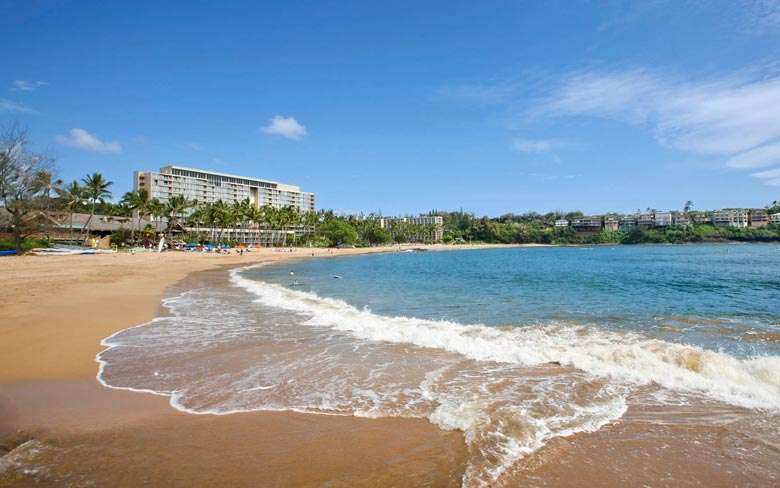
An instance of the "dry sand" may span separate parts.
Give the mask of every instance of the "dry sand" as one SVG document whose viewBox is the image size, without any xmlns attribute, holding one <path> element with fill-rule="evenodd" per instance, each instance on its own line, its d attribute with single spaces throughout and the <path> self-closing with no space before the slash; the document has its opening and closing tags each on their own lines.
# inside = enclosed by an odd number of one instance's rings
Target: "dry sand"
<svg viewBox="0 0 780 488">
<path fill-rule="evenodd" d="M 119 330 L 146 322 L 157 313 L 166 290 L 191 273 L 262 262 L 318 256 L 335 256 L 392 251 L 396 248 L 331 250 L 319 249 L 288 252 L 261 251 L 227 255 L 176 252 L 3 258 L 0 262 L 4 296 L 0 312 L 0 449 L 9 450 L 25 439 L 35 439 L 41 451 L 57 454 L 32 456 L 41 467 L 37 472 L 0 472 L 0 486 L 45 486 L 94 484 L 98 486 L 322 486 L 442 486 L 459 485 L 467 452 L 460 433 L 442 431 L 423 420 L 386 419 L 377 420 L 283 413 L 252 413 L 226 416 L 190 415 L 171 408 L 166 397 L 103 388 L 96 380 L 98 368 L 95 357 L 103 348 L 99 342 Z M 447 246 L 432 246 L 436 249 L 451 249 Z"/>
</svg>

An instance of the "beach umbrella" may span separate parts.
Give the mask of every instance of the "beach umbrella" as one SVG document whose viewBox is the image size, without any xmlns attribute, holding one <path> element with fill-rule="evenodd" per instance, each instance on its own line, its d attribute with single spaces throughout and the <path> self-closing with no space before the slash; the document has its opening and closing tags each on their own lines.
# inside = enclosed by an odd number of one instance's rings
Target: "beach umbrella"
<svg viewBox="0 0 780 488">
<path fill-rule="evenodd" d="M 206 247 L 204 248 L 211 249 L 215 248 L 215 246 L 211 244 L 208 244 L 204 246 Z"/>
<path fill-rule="evenodd" d="M 229 249 L 231 248 L 230 245 L 227 245 L 223 246 L 223 249 Z"/>
<path fill-rule="evenodd" d="M 238 249 L 244 249 L 247 247 L 244 245 L 239 245 L 235 247 Z"/>
<path fill-rule="evenodd" d="M 190 248 L 194 247 L 198 247 L 200 245 L 197 243 L 190 243 L 185 246 Z"/>
</svg>

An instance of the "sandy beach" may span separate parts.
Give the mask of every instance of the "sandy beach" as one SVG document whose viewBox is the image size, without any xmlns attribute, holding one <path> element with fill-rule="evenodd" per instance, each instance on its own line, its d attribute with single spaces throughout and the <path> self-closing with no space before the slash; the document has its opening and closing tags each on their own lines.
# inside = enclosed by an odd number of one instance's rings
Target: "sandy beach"
<svg viewBox="0 0 780 488">
<path fill-rule="evenodd" d="M 170 407 L 165 397 L 106 388 L 97 383 L 98 364 L 94 356 L 104 349 L 101 340 L 122 329 L 145 323 L 154 317 L 168 288 L 196 272 L 224 273 L 226 269 L 260 262 L 396 251 L 390 248 L 326 250 L 320 249 L 279 252 L 264 250 L 243 254 L 223 255 L 181 252 L 4 258 L 2 272 L 5 295 L 2 303 L 0 393 L 0 450 L 13 450 L 9 458 L 41 443 L 56 449 L 59 458 L 36 461 L 47 465 L 36 471 L 0 471 L 0 486 L 42 486 L 79 485 L 87 478 L 101 486 L 117 486 L 136 479 L 131 485 L 166 486 L 319 486 L 326 482 L 333 486 L 459 485 L 466 450 L 460 433 L 442 431 L 423 420 L 386 419 L 376 420 L 276 412 L 220 416 L 185 414 Z"/>
<path fill-rule="evenodd" d="M 398 250 L 394 247 L 366 249 L 271 251 L 224 255 L 179 252 L 46 257 L 27 256 L 2 259 L 4 292 L 0 329 L 0 487 L 37 486 L 220 486 L 329 487 L 460 486 L 469 454 L 462 432 L 441 430 L 426 420 L 394 418 L 370 419 L 284 412 L 253 412 L 225 415 L 194 415 L 171 408 L 168 397 L 103 387 L 96 379 L 101 341 L 116 332 L 146 322 L 162 312 L 161 300 L 172 292 L 188 289 L 198 280 L 224 276 L 229 269 L 261 262 L 333 257 Z M 709 412 L 649 411 L 633 403 L 624 417 L 594 433 L 557 438 L 518 465 L 517 470 L 502 477 L 498 486 L 766 486 L 776 479 L 777 458 L 772 435 L 763 444 L 737 430 L 709 424 Z M 431 246 L 432 250 L 462 249 L 467 247 Z M 727 415 L 741 416 L 745 413 L 735 410 Z"/>
</svg>

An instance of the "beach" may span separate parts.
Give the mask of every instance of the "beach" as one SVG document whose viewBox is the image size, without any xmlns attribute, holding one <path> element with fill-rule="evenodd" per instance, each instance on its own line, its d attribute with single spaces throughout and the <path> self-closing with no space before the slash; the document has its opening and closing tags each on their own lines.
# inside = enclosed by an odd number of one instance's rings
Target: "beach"
<svg viewBox="0 0 780 488">
<path fill-rule="evenodd" d="M 474 450 L 461 429 L 444 429 L 425 418 L 393 416 L 374 418 L 279 411 L 254 411 L 221 415 L 187 413 L 172 407 L 170 397 L 105 387 L 98 382 L 96 355 L 107 349 L 100 342 L 116 333 L 172 312 L 161 301 L 194 289 L 207 290 L 226 286 L 229 270 L 265 262 L 290 263 L 278 272 L 286 276 L 297 261 L 363 254 L 398 252 L 398 247 L 362 249 L 297 249 L 293 252 L 261 251 L 226 255 L 180 252 L 8 258 L 2 261 L 6 295 L 0 327 L 0 454 L 11 451 L 0 460 L 0 486 L 461 486 Z M 641 387 L 628 402 L 625 413 L 595 430 L 553 437 L 486 486 L 767 486 L 778 479 L 777 428 L 772 417 L 733 406 L 716 404 L 655 405 L 652 392 Z M 507 378 L 525 374 L 530 382 L 547 377 L 578 377 L 571 367 L 549 364 L 535 369 L 515 368 Z M 603 386 L 587 378 L 572 391 L 585 399 Z M 475 249 L 479 246 L 430 246 L 432 250 Z M 406 363 L 405 347 L 385 349 L 381 354 L 401 354 Z M 478 373 L 467 361 L 464 377 Z"/>
<path fill-rule="evenodd" d="M 0 474 L 0 486 L 44 486 L 77 485 L 86 478 L 101 486 L 119 486 L 131 479 L 150 486 L 231 486 L 261 483 L 265 486 L 317 486 L 330 481 L 335 486 L 458 485 L 462 474 L 465 449 L 460 433 L 442 431 L 423 420 L 388 419 L 376 420 L 282 412 L 264 412 L 225 416 L 191 415 L 171 408 L 166 397 L 106 388 L 97 382 L 98 364 L 94 357 L 104 348 L 99 342 L 117 331 L 150 321 L 158 312 L 166 290 L 196 272 L 224 273 L 226 269 L 262 262 L 309 258 L 396 251 L 395 247 L 363 249 L 297 249 L 293 252 L 258 251 L 226 255 L 181 252 L 5 258 L 1 264 L 5 295 L 2 304 L 0 390 L 0 438 L 5 450 L 42 443 L 55 448 L 59 459 L 42 460 L 50 465 L 35 472 L 11 470 Z"/>
</svg>

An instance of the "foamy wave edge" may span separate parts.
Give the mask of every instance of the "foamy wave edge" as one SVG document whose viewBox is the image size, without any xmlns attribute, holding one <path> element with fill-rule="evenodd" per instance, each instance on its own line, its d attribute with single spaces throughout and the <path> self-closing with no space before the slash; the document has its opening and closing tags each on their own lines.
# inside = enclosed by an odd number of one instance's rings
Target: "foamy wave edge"
<svg viewBox="0 0 780 488">
<path fill-rule="evenodd" d="M 701 394 L 711 399 L 754 410 L 780 411 L 780 357 L 762 356 L 741 360 L 728 354 L 706 350 L 697 346 L 667 342 L 631 333 L 616 332 L 585 326 L 553 325 L 518 327 L 491 327 L 479 324 L 469 325 L 446 321 L 435 321 L 398 316 L 386 317 L 374 314 L 369 310 L 360 310 L 341 300 L 321 297 L 311 292 L 291 290 L 279 285 L 251 280 L 241 275 L 242 268 L 230 272 L 230 281 L 255 295 L 258 303 L 310 316 L 305 323 L 310 326 L 325 327 L 349 333 L 363 340 L 410 344 L 420 347 L 442 349 L 474 360 L 533 366 L 554 363 L 573 367 L 594 375 L 633 385 L 657 384 L 670 390 Z"/>
</svg>

